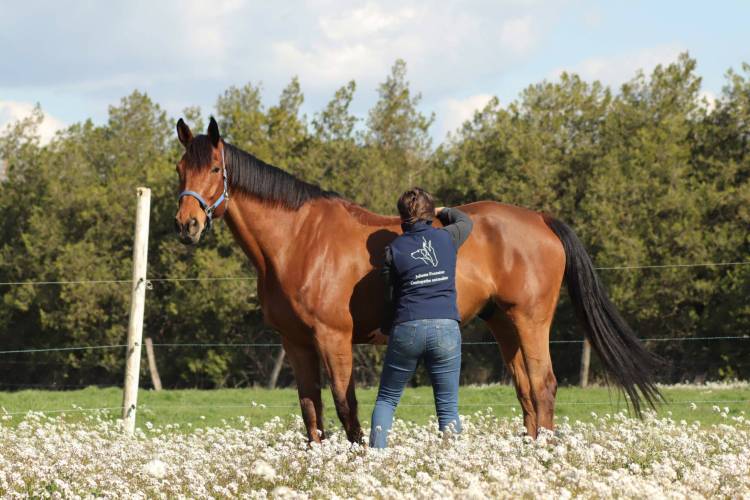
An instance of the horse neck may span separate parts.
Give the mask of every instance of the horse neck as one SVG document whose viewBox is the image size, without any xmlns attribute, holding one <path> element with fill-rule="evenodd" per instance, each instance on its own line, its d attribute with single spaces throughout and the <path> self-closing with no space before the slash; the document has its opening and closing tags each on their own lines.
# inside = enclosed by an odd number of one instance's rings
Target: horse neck
<svg viewBox="0 0 750 500">
<path fill-rule="evenodd" d="M 227 211 L 224 217 L 227 224 L 234 236 L 253 263 L 262 280 L 274 263 L 294 241 L 295 228 L 299 222 L 300 212 L 279 207 L 275 207 L 249 196 L 237 196 L 231 198 Z"/>
</svg>

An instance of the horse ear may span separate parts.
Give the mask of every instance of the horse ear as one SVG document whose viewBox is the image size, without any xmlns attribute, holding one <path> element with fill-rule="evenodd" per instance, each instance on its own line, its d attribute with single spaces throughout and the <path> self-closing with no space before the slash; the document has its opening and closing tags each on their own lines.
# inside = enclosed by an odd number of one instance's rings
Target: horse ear
<svg viewBox="0 0 750 500">
<path fill-rule="evenodd" d="M 181 117 L 178 121 L 176 126 L 178 137 L 183 146 L 187 147 L 190 142 L 192 141 L 193 137 L 192 133 L 190 129 Z"/>
<path fill-rule="evenodd" d="M 219 127 L 216 121 L 212 116 L 209 123 L 208 128 L 208 136 L 211 142 L 214 147 L 218 147 L 220 139 Z"/>
</svg>

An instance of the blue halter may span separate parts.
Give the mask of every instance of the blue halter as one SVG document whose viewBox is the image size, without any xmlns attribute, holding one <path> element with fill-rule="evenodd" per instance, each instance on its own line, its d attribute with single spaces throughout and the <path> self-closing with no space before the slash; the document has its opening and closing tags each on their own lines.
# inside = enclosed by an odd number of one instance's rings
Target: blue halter
<svg viewBox="0 0 750 500">
<path fill-rule="evenodd" d="M 224 202 L 228 203 L 229 199 L 228 184 L 223 146 L 221 151 L 222 161 L 223 192 L 213 204 L 209 205 L 201 195 L 195 191 L 187 190 L 180 193 L 179 200 L 186 196 L 191 196 L 195 198 L 204 211 L 207 218 L 206 225 L 204 229 L 204 233 L 210 229 L 212 225 L 213 215 L 214 211 Z"/>
</svg>

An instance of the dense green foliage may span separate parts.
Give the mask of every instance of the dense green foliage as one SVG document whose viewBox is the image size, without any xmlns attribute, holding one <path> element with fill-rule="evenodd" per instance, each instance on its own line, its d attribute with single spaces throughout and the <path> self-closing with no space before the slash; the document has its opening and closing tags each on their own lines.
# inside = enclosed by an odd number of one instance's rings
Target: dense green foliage
<svg viewBox="0 0 750 500">
<path fill-rule="evenodd" d="M 552 213 L 576 228 L 598 267 L 750 261 L 750 65 L 727 73 L 725 89 L 715 103 L 702 99 L 694 61 L 685 55 L 671 65 L 657 67 L 650 76 L 640 74 L 617 90 L 567 74 L 529 87 L 506 107 L 494 100 L 435 149 L 428 134 L 433 118 L 419 111 L 420 95 L 408 87 L 405 64 L 399 60 L 378 90 L 379 99 L 364 121 L 348 110 L 357 86 L 351 81 L 337 91 L 328 105 L 309 119 L 300 112 L 304 94 L 294 78 L 273 106 L 264 106 L 259 85 L 228 88 L 217 100 L 216 117 L 228 141 L 306 180 L 335 191 L 375 211 L 394 213 L 394 199 L 407 187 L 416 183 L 436 192 L 441 204 L 456 204 L 490 198 Z M 174 120 L 146 95 L 136 91 L 111 108 L 108 122 L 98 126 L 89 121 L 71 126 L 46 145 L 40 145 L 36 131 L 41 111 L 0 134 L 0 155 L 7 163 L 7 178 L 0 182 L 0 282 L 91 280 L 129 279 L 136 185 L 153 189 L 148 274 L 154 278 L 252 276 L 254 272 L 222 223 L 199 248 L 182 247 L 173 234 L 177 176 L 173 170 L 182 150 L 174 134 Z M 732 336 L 750 333 L 750 266 L 601 270 L 614 301 L 641 337 L 689 337 Z M 0 286 L 0 350 L 124 343 L 130 287 L 127 283 Z M 263 325 L 252 280 L 156 282 L 148 294 L 145 334 L 157 343 L 278 342 L 278 334 Z M 273 364 L 274 348 L 157 348 L 161 376 L 167 386 L 223 387 L 265 383 Z M 102 384 L 121 382 L 123 357 L 120 349 L 0 355 L 0 386 Z M 661 375 L 662 380 L 750 377 L 750 341 L 698 341 L 648 344 L 673 362 Z M 504 376 L 501 360 L 494 350 L 483 346 L 465 349 L 464 382 L 488 382 Z M 575 382 L 579 357 L 577 344 L 552 346 L 559 380 Z M 357 374 L 361 382 L 375 383 L 382 351 L 364 346 L 358 350 Z M 568 305 L 563 298 L 554 328 L 553 339 L 580 339 Z M 199 131 L 206 121 L 198 108 L 189 108 L 184 117 Z M 467 326 L 469 340 L 490 339 L 480 323 Z M 279 382 L 293 383 L 287 366 Z"/>
</svg>

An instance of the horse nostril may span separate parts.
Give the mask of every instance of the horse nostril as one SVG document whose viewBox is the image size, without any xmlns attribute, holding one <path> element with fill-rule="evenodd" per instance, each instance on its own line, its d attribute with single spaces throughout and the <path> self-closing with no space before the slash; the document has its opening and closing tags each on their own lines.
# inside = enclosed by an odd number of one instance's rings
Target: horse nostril
<svg viewBox="0 0 750 500">
<path fill-rule="evenodd" d="M 188 223 L 186 228 L 187 232 L 187 233 L 192 235 L 196 233 L 198 230 L 198 222 L 196 218 L 191 218 Z"/>
<path fill-rule="evenodd" d="M 176 217 L 175 216 L 174 223 L 175 230 L 178 234 L 181 233 L 182 227 L 178 218 Z"/>
</svg>

